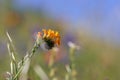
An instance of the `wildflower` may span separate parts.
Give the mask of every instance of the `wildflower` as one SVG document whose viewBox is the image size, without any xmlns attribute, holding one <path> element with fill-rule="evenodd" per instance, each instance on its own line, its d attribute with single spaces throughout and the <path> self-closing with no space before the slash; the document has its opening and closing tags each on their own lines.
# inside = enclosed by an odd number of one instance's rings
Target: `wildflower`
<svg viewBox="0 0 120 80">
<path fill-rule="evenodd" d="M 60 44 L 60 36 L 58 32 L 50 29 L 46 30 L 47 29 L 43 29 L 42 32 L 38 32 L 37 35 L 37 42 L 38 44 L 41 43 L 43 44 L 40 44 L 40 46 L 46 48 L 44 49 L 48 49 L 48 50 L 53 48 L 55 46 L 59 46 Z"/>
<path fill-rule="evenodd" d="M 68 46 L 73 49 L 79 50 L 81 47 L 70 41 L 69 43 L 68 41 Z"/>
</svg>

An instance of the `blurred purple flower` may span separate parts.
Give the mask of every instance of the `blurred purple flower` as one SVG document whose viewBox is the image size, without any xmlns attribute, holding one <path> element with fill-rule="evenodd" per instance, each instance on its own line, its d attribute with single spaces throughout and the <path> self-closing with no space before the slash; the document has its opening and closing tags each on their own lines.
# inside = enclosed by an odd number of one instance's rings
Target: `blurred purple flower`
<svg viewBox="0 0 120 80">
<path fill-rule="evenodd" d="M 65 42 L 65 44 L 66 44 L 71 41 L 71 42 L 75 43 L 77 40 L 76 35 L 73 34 L 69 32 L 67 32 L 63 38 L 63 42 Z"/>
</svg>

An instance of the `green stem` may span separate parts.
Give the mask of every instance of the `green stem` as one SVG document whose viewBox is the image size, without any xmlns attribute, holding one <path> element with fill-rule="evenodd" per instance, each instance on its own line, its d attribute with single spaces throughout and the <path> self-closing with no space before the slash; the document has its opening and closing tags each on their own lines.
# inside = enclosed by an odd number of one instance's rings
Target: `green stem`
<svg viewBox="0 0 120 80">
<path fill-rule="evenodd" d="M 15 76 L 13 79 L 14 80 L 18 77 L 22 70 L 24 66 L 26 61 L 31 59 L 31 58 L 34 54 L 38 48 L 39 46 L 39 44 L 35 43 L 34 47 L 33 48 L 31 53 L 27 53 L 25 57 L 24 56 L 23 60 L 21 60 L 19 64 L 21 64 L 20 67 Z M 27 57 L 26 58 L 26 56 L 27 56 Z"/>
</svg>

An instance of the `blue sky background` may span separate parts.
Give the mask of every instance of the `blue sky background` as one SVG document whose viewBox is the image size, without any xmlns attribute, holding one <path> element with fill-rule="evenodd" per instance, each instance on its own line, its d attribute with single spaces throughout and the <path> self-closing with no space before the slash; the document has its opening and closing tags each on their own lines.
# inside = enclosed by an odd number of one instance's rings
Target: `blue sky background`
<svg viewBox="0 0 120 80">
<path fill-rule="evenodd" d="M 70 24 L 73 25 L 79 24 L 81 25 L 85 25 L 87 24 L 89 26 L 83 26 L 85 27 L 89 29 L 89 30 L 93 32 L 93 34 L 97 34 L 97 35 L 105 37 L 109 37 L 109 39 L 120 42 L 120 0 L 13 0 L 14 2 L 13 1 L 14 6 L 22 10 L 24 9 L 24 10 L 29 8 L 31 9 L 38 10 L 42 9 L 43 10 L 49 15 L 54 18 L 58 19 L 62 17 L 63 18 Z M 73 26 L 76 27 L 81 27 L 79 26 Z"/>
</svg>

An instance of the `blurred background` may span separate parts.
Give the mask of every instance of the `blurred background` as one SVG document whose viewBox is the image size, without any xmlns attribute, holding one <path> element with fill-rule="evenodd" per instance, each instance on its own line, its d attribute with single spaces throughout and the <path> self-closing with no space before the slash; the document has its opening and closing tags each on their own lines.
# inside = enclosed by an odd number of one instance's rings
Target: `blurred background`
<svg viewBox="0 0 120 80">
<path fill-rule="evenodd" d="M 19 53 L 20 59 L 24 56 L 27 51 L 30 51 L 34 43 L 35 39 L 35 33 L 42 30 L 43 28 L 46 29 L 53 29 L 59 31 L 59 32 L 61 36 L 61 42 L 60 51 L 58 55 L 60 57 L 56 57 L 56 67 L 58 67 L 61 71 L 57 72 L 58 76 L 60 80 L 64 77 L 63 72 L 65 73 L 64 69 L 64 65 L 69 63 L 69 58 L 66 56 L 69 54 L 69 50 L 68 43 L 70 41 L 80 46 L 80 50 L 79 50 L 75 52 L 76 54 L 75 59 L 76 69 L 78 72 L 77 76 L 77 80 L 119 80 L 120 78 L 120 63 L 119 65 L 120 57 L 120 22 L 120 1 L 118 0 L 0 0 L 0 75 L 0 79 L 3 80 L 3 76 L 5 72 L 10 70 L 10 69 L 9 65 L 10 61 L 7 48 L 7 44 L 8 40 L 6 36 L 6 31 L 8 31 L 12 39 L 15 46 L 16 51 Z M 44 55 L 45 51 L 39 50 L 32 61 L 32 64 L 29 71 L 30 80 L 40 80 L 35 77 L 37 76 L 33 76 L 31 75 L 35 74 L 32 68 L 33 65 L 40 64 L 47 74 L 48 72 L 49 74 L 48 66 L 47 68 L 47 63 L 49 55 L 45 54 Z"/>
</svg>

